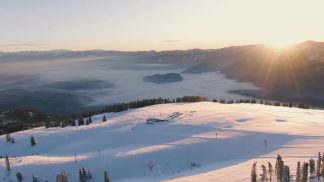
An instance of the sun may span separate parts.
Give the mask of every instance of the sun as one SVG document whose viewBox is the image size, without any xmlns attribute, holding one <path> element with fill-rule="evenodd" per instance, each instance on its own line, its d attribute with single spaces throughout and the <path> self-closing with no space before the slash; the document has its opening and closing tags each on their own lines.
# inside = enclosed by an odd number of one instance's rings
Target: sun
<svg viewBox="0 0 324 182">
<path fill-rule="evenodd" d="M 296 40 L 282 39 L 274 39 L 266 41 L 265 40 L 265 44 L 271 47 L 279 49 L 288 48 L 298 43 L 300 41 Z"/>
</svg>

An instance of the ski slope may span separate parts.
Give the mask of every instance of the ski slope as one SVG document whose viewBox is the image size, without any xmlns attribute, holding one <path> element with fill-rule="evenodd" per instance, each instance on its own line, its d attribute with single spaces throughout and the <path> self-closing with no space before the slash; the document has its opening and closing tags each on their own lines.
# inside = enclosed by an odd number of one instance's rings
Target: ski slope
<svg viewBox="0 0 324 182">
<path fill-rule="evenodd" d="M 324 110 L 306 110 L 295 108 L 278 107 L 255 104 L 223 104 L 206 102 L 186 103 L 157 105 L 118 113 L 107 113 L 91 117 L 94 121 L 91 125 L 85 126 L 58 128 L 37 128 L 11 134 L 15 139 L 15 144 L 6 143 L 5 135 L 0 136 L 0 156 L 9 155 L 12 171 L 8 174 L 5 167 L 5 160 L 0 158 L 0 181 L 16 181 L 16 172 L 21 171 L 26 181 L 31 181 L 33 173 L 41 181 L 55 181 L 55 176 L 62 171 L 67 171 L 70 182 L 78 181 L 78 169 L 82 167 L 91 170 L 93 178 L 88 181 L 103 181 L 104 170 L 107 170 L 112 181 L 126 182 L 135 181 L 147 182 L 154 181 L 190 181 L 194 182 L 205 181 L 250 181 L 250 171 L 253 162 L 258 162 L 258 168 L 269 161 L 273 163 L 277 154 L 283 155 L 283 159 L 291 168 L 291 174 L 295 173 L 295 167 L 297 161 L 307 161 L 311 158 L 316 159 L 318 152 L 324 152 Z M 182 113 L 170 120 L 147 125 L 146 118 L 167 118 L 176 112 Z M 30 138 L 32 134 L 36 140 L 36 146 L 30 146 Z M 107 118 L 108 122 L 102 122 L 103 115 Z"/>
</svg>

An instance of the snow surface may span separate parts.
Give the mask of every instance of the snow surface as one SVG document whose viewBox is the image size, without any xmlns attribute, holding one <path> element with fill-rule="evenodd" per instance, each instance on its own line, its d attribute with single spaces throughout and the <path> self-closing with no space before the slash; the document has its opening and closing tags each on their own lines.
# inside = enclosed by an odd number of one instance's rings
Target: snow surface
<svg viewBox="0 0 324 182">
<path fill-rule="evenodd" d="M 5 160 L 0 158 L 0 181 L 16 181 L 15 172 L 22 171 L 26 181 L 31 181 L 32 174 L 36 175 L 42 181 L 46 180 L 55 181 L 55 176 L 63 170 L 68 172 L 70 181 L 78 181 L 78 169 L 84 167 L 91 170 L 93 177 L 91 181 L 103 181 L 104 170 L 108 171 L 112 181 L 128 182 L 133 181 L 190 181 L 194 182 L 205 181 L 250 181 L 250 171 L 253 162 L 258 162 L 259 173 L 261 164 L 266 164 L 269 160 L 273 165 L 277 154 L 282 155 L 285 162 L 291 166 L 291 174 L 295 174 L 295 166 L 297 161 L 303 162 L 316 157 L 318 153 L 324 151 L 324 110 L 309 110 L 253 104 L 223 104 L 207 102 L 200 103 L 174 104 L 158 105 L 116 113 L 106 113 L 92 117 L 94 123 L 87 126 L 56 128 L 37 128 L 11 134 L 15 139 L 15 144 L 6 143 L 5 136 L 0 136 L 0 156 L 9 155 L 12 171 L 8 174 L 5 168 Z M 179 112 L 183 114 L 169 121 L 153 124 L 146 124 L 146 118 L 166 118 L 175 112 Z M 30 146 L 30 135 L 35 137 L 37 143 L 35 147 Z M 101 122 L 103 115 L 107 116 L 108 122 Z M 263 144 L 267 139 L 267 147 Z"/>
</svg>

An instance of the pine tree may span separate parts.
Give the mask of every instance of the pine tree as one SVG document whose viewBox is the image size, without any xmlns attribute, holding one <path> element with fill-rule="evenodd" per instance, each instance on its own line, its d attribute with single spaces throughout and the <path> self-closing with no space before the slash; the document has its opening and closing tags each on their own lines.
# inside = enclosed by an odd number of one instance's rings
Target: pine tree
<svg viewBox="0 0 324 182">
<path fill-rule="evenodd" d="M 262 172 L 261 176 L 262 180 L 261 178 L 262 181 L 267 181 L 267 171 L 265 165 L 263 165 L 261 166 Z"/>
<path fill-rule="evenodd" d="M 82 168 L 82 174 L 84 178 L 85 179 L 89 178 L 87 177 L 87 173 L 85 169 L 86 168 Z"/>
<path fill-rule="evenodd" d="M 14 144 L 15 144 L 15 139 L 13 138 L 11 138 L 11 143 Z"/>
<path fill-rule="evenodd" d="M 283 169 L 284 163 L 281 156 L 278 154 L 276 162 L 275 171 L 277 177 L 277 181 L 280 182 L 281 182 L 283 174 Z"/>
<path fill-rule="evenodd" d="M 268 164 L 268 170 L 269 178 L 270 182 L 271 182 L 273 173 L 273 168 L 271 163 L 269 161 Z"/>
<path fill-rule="evenodd" d="M 321 174 L 321 165 L 322 161 L 321 154 L 319 151 L 318 156 L 318 157 L 316 169 L 316 175 L 319 181 Z"/>
<path fill-rule="evenodd" d="M 18 171 L 16 174 L 17 180 L 20 182 L 23 180 L 23 176 L 21 172 Z"/>
<path fill-rule="evenodd" d="M 50 123 L 48 122 L 49 121 L 45 122 L 45 127 L 48 128 L 50 127 Z"/>
<path fill-rule="evenodd" d="M 310 175 L 313 176 L 315 172 L 315 161 L 312 159 L 309 160 L 309 161 Z"/>
<path fill-rule="evenodd" d="M 104 114 L 103 119 L 102 121 L 104 122 L 108 121 L 107 120 L 105 116 Z"/>
<path fill-rule="evenodd" d="M 308 163 L 304 163 L 302 169 L 303 167 L 302 172 L 302 182 L 307 182 L 308 176 Z"/>
<path fill-rule="evenodd" d="M 6 156 L 5 160 L 7 171 L 9 172 L 11 170 L 9 158 L 6 154 Z"/>
<path fill-rule="evenodd" d="M 34 182 L 38 182 L 38 178 L 34 175 L 32 175 L 32 181 Z"/>
<path fill-rule="evenodd" d="M 323 152 L 321 159 L 321 165 L 320 169 L 321 167 L 320 172 L 321 170 L 320 175 L 322 177 L 324 177 L 324 154 Z"/>
<path fill-rule="evenodd" d="M 257 181 L 257 177 L 256 168 L 257 162 L 253 163 L 253 165 L 251 171 L 251 182 L 256 182 Z"/>
<path fill-rule="evenodd" d="M 11 137 L 9 133 L 8 135 L 7 133 L 6 138 L 7 143 L 11 142 Z"/>
<path fill-rule="evenodd" d="M 290 171 L 289 166 L 285 165 L 284 164 L 283 171 L 282 182 L 290 182 Z"/>
<path fill-rule="evenodd" d="M 82 116 L 78 119 L 78 124 L 79 126 L 84 125 L 84 120 Z"/>
<path fill-rule="evenodd" d="M 68 182 L 68 176 L 66 172 L 64 171 L 62 172 L 56 176 L 56 182 Z"/>
<path fill-rule="evenodd" d="M 89 169 L 88 169 L 87 173 L 86 176 L 87 174 L 87 179 L 91 179 L 92 177 L 92 175 Z"/>
<path fill-rule="evenodd" d="M 81 169 L 79 169 L 79 182 L 85 182 L 85 178 L 83 174 Z"/>
<path fill-rule="evenodd" d="M 80 168 L 79 171 L 79 180 L 80 182 L 84 182 L 88 179 L 91 179 L 92 177 L 92 175 L 89 169 L 88 168 L 87 172 L 85 168 Z"/>
<path fill-rule="evenodd" d="M 104 182 L 110 182 L 110 179 L 107 173 L 107 171 L 104 171 Z"/>
<path fill-rule="evenodd" d="M 36 144 L 36 142 L 33 136 L 31 136 L 31 141 L 30 139 L 31 145 L 31 146 L 35 146 Z"/>
<path fill-rule="evenodd" d="M 300 162 L 297 163 L 296 176 L 296 182 L 301 182 L 302 176 L 301 177 L 302 174 L 300 164 Z"/>
<path fill-rule="evenodd" d="M 89 119 L 89 123 L 92 123 L 92 119 L 90 115 L 88 121 Z"/>
</svg>

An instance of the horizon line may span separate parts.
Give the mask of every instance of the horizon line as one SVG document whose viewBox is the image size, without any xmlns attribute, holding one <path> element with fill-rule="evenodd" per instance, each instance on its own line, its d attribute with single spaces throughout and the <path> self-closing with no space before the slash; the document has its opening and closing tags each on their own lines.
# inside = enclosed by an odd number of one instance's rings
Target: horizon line
<svg viewBox="0 0 324 182">
<path fill-rule="evenodd" d="M 48 52 L 61 51 L 76 52 L 95 51 L 115 52 L 160 52 L 177 51 L 181 51 L 200 50 L 215 50 L 233 47 L 251 46 L 262 45 L 267 46 L 271 46 L 271 45 L 264 43 L 258 43 L 254 44 L 245 44 L 231 45 L 222 47 L 214 48 L 198 48 L 178 49 L 167 49 L 159 50 L 155 49 L 139 50 L 128 50 L 108 49 L 102 49 L 98 48 L 90 49 L 82 49 L 78 50 L 70 49 L 64 49 L 56 48 L 58 49 L 39 50 L 32 50 L 34 49 L 28 50 L 24 50 L 8 51 L 4 51 L 0 50 L 0 53 L 17 53 L 36 52 Z M 309 42 L 318 43 L 324 43 L 324 41 L 305 40 L 291 45 L 289 46 L 294 46 L 300 44 Z M 5 45 L 10 45 L 8 44 L 2 44 Z M 28 44 L 23 44 L 26 45 Z M 32 45 L 34 44 L 29 44 Z"/>
</svg>

